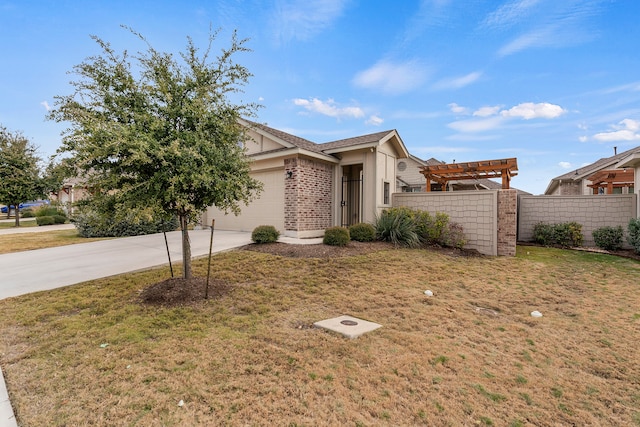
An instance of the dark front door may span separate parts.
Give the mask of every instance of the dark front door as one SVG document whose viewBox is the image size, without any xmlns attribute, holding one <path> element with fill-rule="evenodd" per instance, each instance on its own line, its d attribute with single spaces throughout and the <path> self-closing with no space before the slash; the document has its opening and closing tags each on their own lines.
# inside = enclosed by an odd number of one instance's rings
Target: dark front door
<svg viewBox="0 0 640 427">
<path fill-rule="evenodd" d="M 347 227 L 362 222 L 363 182 L 363 166 L 361 164 L 357 165 L 343 166 L 342 187 L 341 208 L 342 226 Z"/>
</svg>

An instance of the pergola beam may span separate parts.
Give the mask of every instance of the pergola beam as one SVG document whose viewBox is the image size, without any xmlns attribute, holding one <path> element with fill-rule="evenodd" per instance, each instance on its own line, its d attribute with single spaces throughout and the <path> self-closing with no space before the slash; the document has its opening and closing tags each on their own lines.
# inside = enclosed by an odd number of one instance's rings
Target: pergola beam
<svg viewBox="0 0 640 427">
<path fill-rule="evenodd" d="M 450 181 L 459 180 L 474 180 L 488 178 L 502 178 L 502 189 L 509 189 L 511 177 L 517 175 L 517 158 L 504 159 L 480 161 L 463 163 L 442 164 L 426 166 L 421 167 L 420 171 L 425 177 L 427 182 L 426 191 L 430 191 L 431 181 L 434 181 L 446 188 L 446 184 Z"/>
</svg>

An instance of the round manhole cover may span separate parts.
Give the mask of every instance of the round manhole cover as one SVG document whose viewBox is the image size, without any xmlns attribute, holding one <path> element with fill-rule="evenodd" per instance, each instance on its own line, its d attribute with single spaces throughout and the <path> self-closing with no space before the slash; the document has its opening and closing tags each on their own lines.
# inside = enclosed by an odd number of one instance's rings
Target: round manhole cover
<svg viewBox="0 0 640 427">
<path fill-rule="evenodd" d="M 358 325 L 358 322 L 351 320 L 344 320 L 340 322 L 342 325 L 349 326 L 354 326 Z"/>
</svg>

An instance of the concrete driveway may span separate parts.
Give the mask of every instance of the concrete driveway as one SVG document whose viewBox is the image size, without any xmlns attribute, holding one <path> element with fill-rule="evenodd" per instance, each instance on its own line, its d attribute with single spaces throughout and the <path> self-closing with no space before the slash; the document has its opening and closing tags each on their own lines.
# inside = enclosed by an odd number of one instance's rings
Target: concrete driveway
<svg viewBox="0 0 640 427">
<path fill-rule="evenodd" d="M 33 292 L 53 289 L 86 281 L 163 265 L 168 263 L 164 235 L 160 234 L 122 238 L 0 255 L 0 300 Z M 213 251 L 219 252 L 242 246 L 251 243 L 251 233 L 216 230 L 214 234 Z M 194 230 L 189 232 L 193 257 L 204 256 L 208 254 L 211 234 L 210 230 Z M 177 231 L 167 234 L 172 263 L 182 262 L 181 233 Z M 173 271 L 180 276 L 180 271 Z"/>
</svg>

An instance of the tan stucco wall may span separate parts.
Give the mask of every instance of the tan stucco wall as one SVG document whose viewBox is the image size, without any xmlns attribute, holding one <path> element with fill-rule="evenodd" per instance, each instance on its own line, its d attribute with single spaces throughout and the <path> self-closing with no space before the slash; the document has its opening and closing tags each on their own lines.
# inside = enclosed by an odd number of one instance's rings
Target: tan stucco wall
<svg viewBox="0 0 640 427">
<path fill-rule="evenodd" d="M 573 196 L 533 196 L 521 195 L 518 199 L 519 212 L 518 217 L 518 241 L 533 241 L 533 227 L 540 222 L 552 224 L 571 222 L 576 222 L 582 225 L 585 246 L 595 246 L 592 235 L 593 230 L 605 226 L 614 226 L 621 225 L 626 230 L 629 219 L 637 217 L 637 195 L 631 194 L 624 194 L 620 195 L 595 195 Z"/>
<path fill-rule="evenodd" d="M 451 221 L 461 224 L 467 241 L 465 248 L 475 249 L 486 255 L 498 255 L 497 248 L 497 203 L 498 191 L 494 190 L 486 191 L 433 192 L 425 193 L 393 193 L 393 207 L 404 206 L 429 212 L 433 214 L 437 212 L 443 212 L 448 214 Z"/>
<path fill-rule="evenodd" d="M 242 206 L 241 214 L 236 216 L 232 213 L 226 214 L 222 211 L 214 207 L 209 208 L 206 212 L 203 218 L 203 225 L 210 225 L 212 219 L 215 219 L 215 228 L 222 230 L 251 231 L 256 227 L 260 225 L 272 225 L 282 233 L 284 232 L 284 185 L 285 175 L 284 166 L 273 170 L 252 172 L 252 177 L 262 182 L 265 190 L 260 194 L 259 199 L 255 200 L 248 206 Z"/>
<path fill-rule="evenodd" d="M 405 162 L 407 166 L 405 170 L 401 172 L 398 168 L 397 174 L 401 179 L 409 184 L 414 185 L 421 185 L 421 190 L 423 191 L 426 184 L 426 180 L 424 176 L 420 171 L 421 164 L 411 158 L 405 158 L 403 159 L 399 159 L 396 161 L 396 165 L 401 162 Z M 400 192 L 403 190 L 401 188 L 397 188 L 396 192 Z"/>
<path fill-rule="evenodd" d="M 245 143 L 246 153 L 247 155 L 256 154 L 262 152 L 283 148 L 282 144 L 276 142 L 272 139 L 262 135 L 252 130 L 248 130 L 248 135 L 251 139 Z"/>
</svg>

